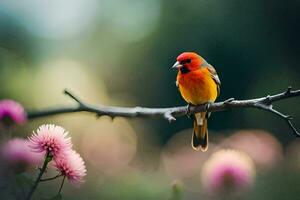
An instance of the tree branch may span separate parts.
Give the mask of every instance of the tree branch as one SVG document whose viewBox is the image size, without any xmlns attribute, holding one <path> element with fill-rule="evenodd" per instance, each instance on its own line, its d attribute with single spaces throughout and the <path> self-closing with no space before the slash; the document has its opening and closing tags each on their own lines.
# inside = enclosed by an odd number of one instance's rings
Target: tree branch
<svg viewBox="0 0 300 200">
<path fill-rule="evenodd" d="M 186 106 L 163 108 L 130 107 L 103 106 L 103 105 L 96 106 L 84 102 L 78 98 L 69 91 L 65 90 L 64 93 L 77 102 L 77 106 L 69 106 L 58 108 L 52 108 L 36 111 L 28 112 L 28 119 L 32 119 L 54 115 L 61 114 L 79 112 L 88 112 L 96 114 L 98 117 L 104 115 L 109 116 L 113 118 L 118 116 L 123 117 L 161 117 L 171 122 L 176 120 L 176 117 L 180 117 L 189 114 L 206 111 L 211 112 L 215 112 L 222 111 L 235 108 L 255 108 L 267 111 L 276 115 L 287 122 L 287 123 L 292 130 L 295 136 L 300 137 L 300 134 L 292 124 L 292 117 L 284 114 L 273 108 L 272 103 L 294 97 L 300 96 L 300 90 L 293 90 L 289 86 L 287 90 L 281 93 L 273 95 L 269 95 L 265 97 L 243 100 L 236 100 L 233 98 L 220 102 L 212 103 L 208 106 L 204 104 L 195 106 Z"/>
</svg>

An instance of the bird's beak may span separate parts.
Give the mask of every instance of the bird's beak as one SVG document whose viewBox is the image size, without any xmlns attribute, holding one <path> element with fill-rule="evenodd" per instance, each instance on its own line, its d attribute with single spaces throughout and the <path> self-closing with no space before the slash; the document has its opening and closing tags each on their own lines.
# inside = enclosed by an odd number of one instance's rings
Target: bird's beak
<svg viewBox="0 0 300 200">
<path fill-rule="evenodd" d="M 174 68 L 177 69 L 183 66 L 177 61 L 172 67 L 173 70 Z"/>
</svg>

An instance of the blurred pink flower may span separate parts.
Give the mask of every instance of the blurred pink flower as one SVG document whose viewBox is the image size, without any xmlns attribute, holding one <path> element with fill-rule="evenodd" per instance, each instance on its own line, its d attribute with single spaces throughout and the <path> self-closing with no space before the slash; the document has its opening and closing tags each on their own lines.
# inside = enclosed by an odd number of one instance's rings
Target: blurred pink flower
<svg viewBox="0 0 300 200">
<path fill-rule="evenodd" d="M 36 134 L 35 132 L 28 138 L 30 142 L 29 146 L 31 147 L 33 151 L 38 152 L 48 152 L 55 158 L 62 156 L 72 148 L 71 138 L 66 136 L 69 134 L 62 127 L 54 125 L 49 124 L 47 125 L 43 125 L 38 128 Z"/>
<path fill-rule="evenodd" d="M 83 179 L 86 174 L 86 169 L 85 164 L 83 160 L 79 154 L 73 150 L 68 151 L 65 155 L 54 160 L 55 162 L 54 166 L 62 173 L 62 175 L 66 176 L 71 183 L 76 186 L 80 185 L 80 184 L 85 181 Z"/>
<path fill-rule="evenodd" d="M 4 123 L 8 123 L 13 122 L 17 124 L 22 124 L 26 122 L 26 113 L 22 105 L 17 102 L 13 100 L 6 99 L 0 101 L 0 121 L 4 121 Z M 5 121 L 5 120 L 9 120 L 10 121 Z"/>
<path fill-rule="evenodd" d="M 300 170 L 300 141 L 296 139 L 295 139 L 287 146 L 286 151 L 286 162 L 290 168 L 299 172 Z"/>
<path fill-rule="evenodd" d="M 255 163 L 257 167 L 265 169 L 270 169 L 280 164 L 283 159 L 283 150 L 282 146 L 278 140 L 271 134 L 265 131 L 261 130 L 240 130 L 235 133 L 226 139 L 221 145 L 222 147 L 227 148 L 237 149 L 246 153 L 252 158 Z"/>
<path fill-rule="evenodd" d="M 239 193 L 241 190 L 249 188 L 252 184 L 254 180 L 255 174 L 255 167 L 253 162 L 250 157 L 246 154 L 242 152 L 233 150 L 219 150 L 218 152 L 214 153 L 204 165 L 202 169 L 202 180 L 203 186 L 207 193 L 212 194 L 219 194 L 224 192 L 228 192 Z"/>
<path fill-rule="evenodd" d="M 190 130 L 183 130 L 174 135 L 168 142 L 164 147 L 161 156 L 161 160 L 162 166 L 168 175 L 172 178 L 182 180 L 197 176 L 204 162 L 214 150 L 215 146 L 214 144 L 211 144 L 211 148 L 204 154 L 194 151 L 187 142 L 190 137 Z"/>
<path fill-rule="evenodd" d="M 21 138 L 15 138 L 8 141 L 2 146 L 1 151 L 1 156 L 7 164 L 15 170 L 19 172 L 26 170 L 28 167 L 33 166 L 40 164 L 43 159 L 43 154 L 34 152 L 33 153 L 28 145 L 28 140 Z"/>
</svg>

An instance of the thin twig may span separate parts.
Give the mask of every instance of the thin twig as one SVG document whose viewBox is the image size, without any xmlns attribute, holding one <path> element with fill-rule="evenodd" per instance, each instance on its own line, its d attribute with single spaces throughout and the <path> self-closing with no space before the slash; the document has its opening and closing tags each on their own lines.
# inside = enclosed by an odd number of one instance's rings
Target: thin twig
<svg viewBox="0 0 300 200">
<path fill-rule="evenodd" d="M 59 174 L 53 177 L 41 179 L 40 178 L 40 182 L 43 182 L 53 180 L 58 178 L 64 175 L 61 174 Z"/>
<path fill-rule="evenodd" d="M 77 102 L 79 105 L 84 106 L 84 105 L 80 99 L 73 94 L 67 90 L 64 90 L 64 94 L 68 96 Z"/>
<path fill-rule="evenodd" d="M 60 186 L 58 193 L 58 195 L 60 195 L 63 187 L 66 176 L 63 176 L 63 179 Z"/>
<path fill-rule="evenodd" d="M 268 95 L 265 97 L 243 100 L 236 100 L 233 98 L 228 99 L 222 102 L 211 103 L 208 108 L 206 105 L 186 106 L 163 108 L 132 107 L 103 106 L 104 105 L 97 106 L 85 103 L 78 98 L 69 91 L 65 90 L 65 94 L 67 95 L 78 103 L 77 106 L 68 106 L 59 108 L 45 109 L 44 110 L 28 112 L 28 119 L 32 119 L 54 115 L 60 114 L 80 112 L 88 112 L 93 113 L 99 116 L 107 115 L 113 118 L 118 116 L 121 117 L 161 117 L 171 122 L 176 120 L 176 117 L 186 116 L 187 114 L 191 114 L 204 111 L 213 112 L 223 111 L 225 110 L 237 108 L 255 108 L 264 110 L 275 114 L 287 122 L 287 123 L 292 130 L 295 136 L 300 137 L 300 134 L 293 125 L 290 116 L 284 114 L 273 108 L 272 103 L 294 97 L 300 96 L 300 90 L 293 90 L 289 86 L 288 89 L 281 93 L 273 95 Z"/>
<path fill-rule="evenodd" d="M 47 166 L 50 161 L 50 156 L 49 158 L 50 154 L 48 151 L 46 155 L 45 154 L 45 159 L 42 167 L 37 178 L 34 183 L 29 192 L 26 198 L 26 200 L 30 200 L 36 189 L 40 181 L 42 176 L 46 170 Z"/>
</svg>

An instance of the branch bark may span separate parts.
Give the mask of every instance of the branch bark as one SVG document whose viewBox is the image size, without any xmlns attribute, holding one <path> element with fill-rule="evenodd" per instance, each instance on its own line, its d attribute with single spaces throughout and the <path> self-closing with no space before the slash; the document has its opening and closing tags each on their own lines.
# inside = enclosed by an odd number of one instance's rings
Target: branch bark
<svg viewBox="0 0 300 200">
<path fill-rule="evenodd" d="M 294 135 L 300 138 L 300 134 L 297 130 L 292 123 L 292 118 L 290 115 L 286 115 L 274 109 L 272 104 L 278 101 L 284 100 L 289 98 L 296 97 L 300 96 L 300 90 L 293 90 L 289 86 L 288 89 L 281 93 L 273 95 L 269 95 L 264 97 L 244 100 L 236 100 L 233 98 L 220 102 L 212 103 L 208 105 L 206 104 L 194 106 L 184 106 L 164 108 L 131 107 L 126 107 L 106 106 L 100 105 L 96 106 L 84 102 L 67 90 L 64 91 L 65 94 L 77 102 L 77 106 L 69 106 L 58 108 L 51 108 L 38 111 L 28 111 L 28 119 L 32 119 L 54 115 L 60 114 L 80 112 L 87 112 L 96 114 L 98 117 L 104 115 L 112 117 L 131 117 L 129 118 L 138 117 L 161 117 L 171 122 L 176 120 L 176 117 L 180 117 L 189 114 L 206 111 L 211 112 L 215 112 L 238 108 L 254 108 L 263 110 L 272 113 L 276 115 L 282 119 L 287 122 L 288 126 L 292 129 Z"/>
</svg>

